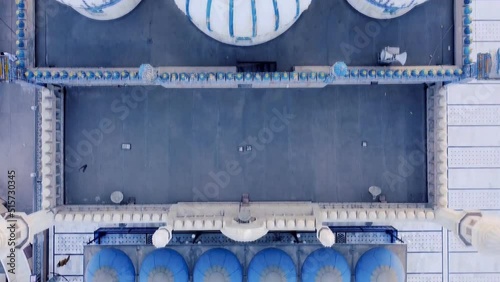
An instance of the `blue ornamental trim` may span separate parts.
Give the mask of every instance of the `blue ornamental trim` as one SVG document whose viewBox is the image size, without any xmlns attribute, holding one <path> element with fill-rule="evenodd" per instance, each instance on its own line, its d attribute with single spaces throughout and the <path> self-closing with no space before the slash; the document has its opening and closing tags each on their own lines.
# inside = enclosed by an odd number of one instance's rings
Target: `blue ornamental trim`
<svg viewBox="0 0 500 282">
<path fill-rule="evenodd" d="M 277 0 L 273 0 L 273 4 L 275 15 L 275 30 L 276 32 L 279 28 L 280 24 L 280 17 L 278 5 Z"/>
<path fill-rule="evenodd" d="M 26 6 L 24 0 L 20 0 L 16 1 L 17 7 L 16 14 L 17 18 L 16 25 L 16 37 L 17 35 L 16 46 L 17 48 L 15 53 L 18 58 L 16 62 L 16 67 L 22 70 L 26 68 L 26 62 L 28 50 L 26 48 L 27 44 L 26 31 L 25 32 L 26 26 Z"/>
<path fill-rule="evenodd" d="M 206 19 L 207 29 L 210 31 L 212 31 L 210 23 L 211 10 L 212 4 L 212 0 L 208 0 L 207 2 Z"/>
<path fill-rule="evenodd" d="M 84 69 L 52 69 L 46 68 L 25 70 L 24 80 L 33 83 L 54 83 L 74 85 L 170 85 L 174 87 L 178 84 L 191 85 L 195 88 L 200 85 L 227 83 L 239 83 L 243 82 L 282 85 L 306 83 L 316 83 L 320 84 L 340 82 L 344 83 L 349 82 L 356 84 L 371 81 L 382 81 L 398 83 L 405 82 L 431 82 L 435 81 L 450 82 L 460 81 L 463 77 L 463 69 L 451 68 L 417 68 L 413 69 L 361 68 L 355 67 L 349 68 L 342 63 L 338 63 L 332 68 L 332 72 L 291 72 L 257 73 L 247 72 L 243 73 L 205 72 L 182 73 L 172 72 L 163 72 L 146 81 L 142 78 L 141 69 L 98 69 L 94 70 Z"/>
<path fill-rule="evenodd" d="M 85 69 L 78 69 L 48 68 L 38 69 L 34 68 L 26 69 L 28 55 L 26 30 L 27 25 L 26 14 L 26 0 L 16 0 L 16 13 L 17 19 L 15 32 L 17 37 L 16 44 L 18 60 L 15 65 L 20 74 L 17 79 L 39 84 L 50 83 L 89 85 L 113 85 L 120 84 L 141 85 L 141 80 L 138 74 L 139 69 L 97 69 L 93 70 Z M 470 71 L 473 60 L 471 49 L 472 39 L 471 17 L 472 11 L 472 0 L 463 0 L 463 68 L 458 68 L 451 66 L 445 66 L 441 69 L 421 67 L 417 66 L 397 69 L 365 68 L 350 67 L 343 75 L 337 76 L 334 80 L 350 81 L 354 84 L 365 81 L 381 80 L 399 82 L 411 81 L 420 82 L 433 81 L 456 82 L 462 79 L 474 76 Z M 248 81 L 254 83 L 271 83 L 286 84 L 290 82 L 335 83 L 328 72 L 296 72 L 274 73 L 248 73 L 240 74 L 219 72 L 215 73 L 204 73 L 182 74 L 174 72 L 160 73 L 152 85 L 158 85 L 182 83 L 208 84 L 227 83 L 233 83 L 240 80 Z M 234 37 L 233 23 L 234 17 L 234 0 L 229 0 L 230 6 L 230 33 Z M 277 0 L 273 0 L 275 12 L 275 29 L 279 29 L 280 21 L 279 9 Z M 386 0 L 366 0 L 378 6 L 383 6 L 387 8 L 395 8 Z M 119 0 L 110 0 L 105 4 L 94 8 L 102 10 L 121 1 Z M 190 0 L 186 0 L 186 13 L 189 17 Z M 296 0 L 298 12 L 300 10 L 300 0 Z M 239 40 L 252 40 L 247 37 L 243 37 Z M 209 11 L 210 3 L 207 8 L 207 14 Z"/>
<path fill-rule="evenodd" d="M 231 37 L 234 37 L 234 28 L 233 24 L 234 20 L 234 0 L 229 0 L 229 32 Z"/>
<path fill-rule="evenodd" d="M 473 62 L 472 54 L 471 50 L 472 38 L 472 30 L 471 26 L 472 20 L 471 16 L 472 12 L 472 0 L 464 0 L 463 25 L 463 61 L 464 69 L 468 69 Z"/>
<path fill-rule="evenodd" d="M 410 3 L 399 6 L 395 6 L 393 2 L 390 1 L 392 0 L 365 0 L 369 3 L 379 8 L 380 8 L 384 9 L 384 13 L 393 14 L 397 13 L 399 10 L 408 8 L 416 5 L 416 4 L 415 0 L 411 0 L 411 2 Z"/>
<path fill-rule="evenodd" d="M 87 3 L 86 0 L 82 0 L 84 6 L 81 7 L 86 11 L 90 13 L 96 14 L 100 14 L 104 13 L 104 9 L 111 7 L 122 1 L 123 0 L 109 0 L 100 5 L 94 5 L 92 6 Z"/>
<path fill-rule="evenodd" d="M 295 19 L 299 19 L 298 18 L 300 15 L 300 0 L 296 0 L 296 14 Z"/>
<path fill-rule="evenodd" d="M 189 20 L 191 20 L 192 19 L 190 15 L 190 0 L 186 0 L 186 5 L 185 10 L 186 8 L 186 14 Z"/>
<path fill-rule="evenodd" d="M 257 35 L 257 16 L 256 5 L 255 0 L 251 0 L 252 14 L 252 37 L 256 37 Z"/>
</svg>

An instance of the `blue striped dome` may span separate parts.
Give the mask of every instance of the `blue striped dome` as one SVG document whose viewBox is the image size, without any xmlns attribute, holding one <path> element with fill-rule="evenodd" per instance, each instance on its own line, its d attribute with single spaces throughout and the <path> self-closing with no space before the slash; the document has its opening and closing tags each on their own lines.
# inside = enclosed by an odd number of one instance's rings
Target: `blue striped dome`
<svg viewBox="0 0 500 282">
<path fill-rule="evenodd" d="M 398 17 L 404 15 L 416 6 L 425 2 L 429 0 L 347 0 L 353 7 L 361 13 L 367 16 L 378 19 L 388 19 Z"/>
<path fill-rule="evenodd" d="M 149 254 L 142 263 L 139 279 L 140 282 L 189 282 L 189 269 L 183 257 L 176 251 L 169 249 L 157 249 Z"/>
<path fill-rule="evenodd" d="M 295 265 L 291 257 L 283 251 L 275 248 L 268 248 L 257 253 L 252 259 L 248 267 L 248 282 L 297 282 L 297 275 Z"/>
<path fill-rule="evenodd" d="M 242 269 L 241 265 L 237 257 L 233 253 L 228 250 L 220 248 L 215 248 L 204 253 L 199 257 L 194 269 L 193 278 L 193 282 L 241 282 L 243 278 Z"/>
<path fill-rule="evenodd" d="M 405 282 L 405 270 L 398 256 L 388 249 L 382 247 L 378 247 L 370 250 L 363 254 L 357 263 L 355 271 L 355 282 Z"/>
<path fill-rule="evenodd" d="M 293 25 L 293 24 L 310 5 L 311 0 L 175 0 L 177 5 L 199 29 L 209 36 L 224 43 L 242 46 L 248 46 L 260 44 L 276 38 Z"/>
<path fill-rule="evenodd" d="M 133 10 L 142 0 L 56 0 L 71 7 L 81 14 L 89 18 L 97 20 L 110 20 L 119 18 L 127 14 Z"/>
<path fill-rule="evenodd" d="M 85 281 L 90 282 L 100 282 L 104 281 L 109 282 L 135 282 L 135 269 L 133 264 L 129 257 L 122 251 L 117 249 L 110 248 L 102 250 L 92 257 L 87 266 L 85 274 Z"/>
<path fill-rule="evenodd" d="M 345 258 L 338 252 L 330 248 L 321 248 L 311 253 L 304 262 L 302 268 L 302 282 L 351 282 L 351 273 L 350 268 Z"/>
</svg>

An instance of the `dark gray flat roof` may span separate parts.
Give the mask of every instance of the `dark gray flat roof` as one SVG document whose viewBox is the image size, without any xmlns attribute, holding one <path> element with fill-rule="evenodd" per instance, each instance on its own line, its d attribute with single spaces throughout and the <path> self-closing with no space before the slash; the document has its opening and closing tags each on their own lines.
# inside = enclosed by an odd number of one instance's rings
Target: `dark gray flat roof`
<svg viewBox="0 0 500 282">
<path fill-rule="evenodd" d="M 75 11 L 54 1 L 37 1 L 37 30 L 36 45 L 37 65 L 42 66 L 75 67 L 113 67 L 138 66 L 143 63 L 150 63 L 155 66 L 233 66 L 239 61 L 276 61 L 280 70 L 289 70 L 292 66 L 309 65 L 331 65 L 337 61 L 344 61 L 351 65 L 376 65 L 376 54 L 385 46 L 398 46 L 409 53 L 407 65 L 452 65 L 454 60 L 453 1 L 430 1 L 416 8 L 404 16 L 393 20 L 380 21 L 369 18 L 357 12 L 344 0 L 327 1 L 316 0 L 291 29 L 278 38 L 268 43 L 253 47 L 234 47 L 217 42 L 200 32 L 177 7 L 173 1 L 144 1 L 128 15 L 117 20 L 106 22 L 91 20 L 80 15 Z M 367 37 L 364 41 L 359 39 L 357 30 L 362 30 Z M 381 26 L 384 26 L 384 31 L 374 35 Z"/>
<path fill-rule="evenodd" d="M 0 197 L 7 200 L 8 192 L 8 181 L 15 180 L 14 188 L 10 191 L 15 191 L 15 195 L 9 194 L 14 197 L 15 207 L 15 211 L 29 213 L 33 212 L 34 194 L 34 185 L 37 178 L 31 178 L 30 174 L 36 171 L 35 166 L 35 113 L 31 108 L 35 103 L 34 89 L 28 90 L 22 88 L 16 84 L 1 83 L 0 86 L 0 191 Z M 14 171 L 14 180 L 8 177 L 8 171 Z"/>
<path fill-rule="evenodd" d="M 239 201 L 242 193 L 249 193 L 254 201 L 297 200 L 339 202 L 372 202 L 368 187 L 372 185 L 381 186 L 389 202 L 427 202 L 425 154 L 426 129 L 425 124 L 425 90 L 423 85 L 368 86 L 338 86 L 321 89 L 223 89 L 190 90 L 155 88 L 67 88 L 65 136 L 66 169 L 65 178 L 66 199 L 68 204 L 82 204 L 109 203 L 109 195 L 116 190 L 123 191 L 125 197 L 135 197 L 139 204 L 174 203 L 180 201 Z M 252 144 L 252 151 L 238 152 L 238 146 Z M 121 150 L 122 143 L 131 143 L 131 150 Z M 362 141 L 367 141 L 367 147 L 362 147 Z M 87 165 L 85 172 L 78 168 Z"/>
<path fill-rule="evenodd" d="M 0 20 L 1 18 L 0 25 L 0 51 L 7 52 L 14 54 L 16 50 L 15 42 L 17 37 L 15 33 L 15 27 L 16 17 L 15 10 L 16 4 L 15 6 L 15 1 L 5 0 L 0 0 Z"/>
</svg>

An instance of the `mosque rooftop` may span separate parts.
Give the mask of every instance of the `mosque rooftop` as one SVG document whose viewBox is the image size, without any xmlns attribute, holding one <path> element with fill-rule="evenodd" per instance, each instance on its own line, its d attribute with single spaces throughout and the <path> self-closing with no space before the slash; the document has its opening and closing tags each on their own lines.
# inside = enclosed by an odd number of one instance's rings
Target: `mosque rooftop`
<svg viewBox="0 0 500 282">
<path fill-rule="evenodd" d="M 364 248 L 389 243 L 377 233 L 333 234 L 331 228 L 353 225 L 380 228 L 390 224 L 404 243 L 391 245 L 405 250 L 402 262 L 408 281 L 497 281 L 500 270 L 497 261 L 480 253 L 498 250 L 498 227 L 486 218 L 499 215 L 499 86 L 494 79 L 499 77 L 498 12 L 500 0 L 429 0 L 403 16 L 389 20 L 373 20 L 355 11 L 347 2 L 363 5 L 362 1 L 313 1 L 305 12 L 289 8 L 288 19 L 299 19 L 282 35 L 266 43 L 251 47 L 235 47 L 213 40 L 199 23 L 217 26 L 214 12 L 210 21 L 198 8 L 196 21 L 170 1 L 144 1 L 124 17 L 110 21 L 93 21 L 54 0 L 46 1 L 10 1 L 11 9 L 0 9 L 0 17 L 10 29 L 0 29 L 0 51 L 18 52 L 17 72 L 0 85 L 0 160 L 0 183 L 6 183 L 11 170 L 16 172 L 16 211 L 29 213 L 34 223 L 28 228 L 48 229 L 43 240 L 33 240 L 33 272 L 53 271 L 83 281 L 95 230 L 101 227 L 122 231 L 146 226 L 159 236 L 115 234 L 98 240 L 133 253 L 141 249 L 125 245 L 159 245 L 191 242 L 199 250 L 217 234 L 226 247 L 237 241 L 253 241 L 265 231 L 273 239 L 281 237 L 283 250 L 319 243 L 352 252 L 351 244 Z M 406 67 L 377 68 L 377 55 L 385 46 L 396 46 L 409 53 Z M 271 78 L 238 68 L 250 62 L 276 63 L 276 70 L 266 70 Z M 367 192 L 371 185 L 380 186 L 388 203 L 380 203 Z M 487 234 L 467 240 L 468 227 L 478 234 L 490 225 Z M 379 0 L 368 3 L 382 9 L 395 2 Z M 96 3 L 102 0 L 86 0 L 82 2 L 99 15 Z M 111 202 L 116 191 L 123 192 L 122 206 Z M 112 1 L 112 5 L 135 5 L 141 0 Z M 55 263 L 66 259 L 68 253 L 72 259 L 60 269 Z M 0 184 L 0 195 L 7 195 L 7 186 Z M 27 261 L 19 260 L 22 269 L 31 268 Z M 296 0 L 296 5 L 308 4 L 309 0 Z M 478 209 L 485 216 L 477 223 Z M 255 254 L 242 248 L 247 258 Z M 241 195 L 250 194 L 250 205 Z M 260 33 L 253 19 L 253 33 Z M 457 216 L 462 217 L 456 231 L 455 226 Z M 243 1 L 248 9 L 253 1 Z M 249 225 L 252 232 L 243 232 Z"/>
<path fill-rule="evenodd" d="M 382 187 L 389 202 L 428 203 L 426 153 L 426 90 L 423 85 L 395 86 L 339 86 L 320 89 L 286 90 L 273 89 L 191 90 L 152 88 L 66 88 L 65 115 L 65 200 L 67 204 L 109 204 L 109 193 L 119 189 L 142 205 L 188 201 L 238 201 L 243 193 L 249 193 L 253 201 L 273 201 L 372 202 L 372 197 L 366 190 L 373 185 Z M 375 20 L 358 13 L 345 1 L 314 1 L 293 26 L 281 36 L 267 43 L 249 47 L 232 46 L 213 40 L 197 29 L 172 1 L 144 1 L 133 12 L 119 19 L 107 22 L 96 21 L 81 16 L 70 7 L 37 1 L 36 66 L 41 67 L 137 67 L 144 63 L 160 66 L 234 66 L 242 62 L 275 62 L 278 71 L 290 71 L 295 65 L 324 66 L 343 60 L 351 66 L 377 66 L 377 53 L 386 46 L 397 46 L 408 53 L 408 65 L 454 65 L 453 3 L 449 1 L 432 1 L 418 7 L 403 17 L 391 20 Z M 281 132 L 274 132 L 270 142 L 264 136 L 277 112 L 288 112 L 297 117 Z M 410 176 L 400 177 L 400 171 L 411 154 L 417 154 L 422 161 L 412 166 Z M 236 163 L 241 171 L 226 181 L 227 163 Z M 104 133 L 100 128 L 102 119 L 109 119 L 113 130 Z M 121 144 L 131 144 L 131 150 L 121 150 Z M 139 101 L 134 100 L 133 95 L 145 97 Z M 79 169 L 85 165 L 85 174 Z"/>
<path fill-rule="evenodd" d="M 426 126 L 426 89 L 424 85 L 333 86 L 316 89 L 176 89 L 132 87 L 74 87 L 66 89 L 65 104 L 65 180 L 67 204 L 110 204 L 109 195 L 116 190 L 121 190 L 126 197 L 135 197 L 137 204 L 160 204 L 182 202 L 228 201 L 238 202 L 243 194 L 248 193 L 252 201 L 373 202 L 372 196 L 368 192 L 369 186 L 380 186 L 390 203 L 427 203 Z M 131 150 L 122 150 L 121 144 L 130 144 Z"/>
<path fill-rule="evenodd" d="M 339 61 L 344 61 L 350 66 L 377 66 L 377 55 L 385 46 L 396 46 L 408 54 L 407 65 L 421 66 L 434 65 L 454 65 L 454 1 L 430 1 L 415 8 L 404 16 L 390 20 L 376 20 L 365 16 L 355 10 L 345 1 L 312 1 L 309 7 L 292 27 L 282 35 L 267 43 L 245 48 L 227 45 L 212 39 L 197 29 L 177 7 L 174 1 L 144 1 L 130 14 L 113 21 L 96 21 L 82 16 L 69 7 L 48 1 L 36 1 L 36 66 L 41 67 L 137 67 L 145 62 L 155 66 L 234 66 L 239 62 L 253 62 L 257 61 L 276 62 L 278 71 L 290 71 L 293 66 L 330 66 Z"/>
</svg>

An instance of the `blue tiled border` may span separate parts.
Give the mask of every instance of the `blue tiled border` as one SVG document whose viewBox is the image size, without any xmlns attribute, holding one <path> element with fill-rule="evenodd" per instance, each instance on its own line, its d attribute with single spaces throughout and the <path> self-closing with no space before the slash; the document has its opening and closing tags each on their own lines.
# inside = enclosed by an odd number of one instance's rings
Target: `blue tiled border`
<svg viewBox="0 0 500 282">
<path fill-rule="evenodd" d="M 471 51 L 472 37 L 472 26 L 471 28 L 472 20 L 471 16 L 472 12 L 472 4 L 473 0 L 464 0 L 463 25 L 463 65 L 466 66 L 471 65 L 473 62 Z"/>
<path fill-rule="evenodd" d="M 359 68 L 349 68 L 341 77 L 332 73 L 311 71 L 303 72 L 273 72 L 257 73 L 247 72 L 243 73 L 231 72 L 159 72 L 153 80 L 144 81 L 139 73 L 139 69 L 128 70 L 110 69 L 99 69 L 93 70 L 85 69 L 29 69 L 24 72 L 24 77 L 28 82 L 37 83 L 84 84 L 126 84 L 130 82 L 136 82 L 137 84 L 156 85 L 175 84 L 179 83 L 190 84 L 235 83 L 266 83 L 270 82 L 287 84 L 294 83 L 306 83 L 330 84 L 352 82 L 366 83 L 372 81 L 400 83 L 405 82 L 417 82 L 440 81 L 448 82 L 457 81 L 463 78 L 463 71 L 459 68 L 450 68 L 442 69 L 417 67 L 410 69 Z"/>
<path fill-rule="evenodd" d="M 105 84 L 125 84 L 130 81 L 139 84 L 160 85 L 182 83 L 208 84 L 215 83 L 227 83 L 243 81 L 247 83 L 265 83 L 270 82 L 284 85 L 295 82 L 302 83 L 334 84 L 338 82 L 345 83 L 365 83 L 369 81 L 377 81 L 389 83 L 434 82 L 440 81 L 445 82 L 455 82 L 473 75 L 469 70 L 474 61 L 471 54 L 472 32 L 471 24 L 472 0 L 464 0 L 463 31 L 463 68 L 451 67 L 433 67 L 417 66 L 394 69 L 376 67 L 358 68 L 349 68 L 344 76 L 338 77 L 326 72 L 288 72 L 266 73 L 229 73 L 219 72 L 214 73 L 208 72 L 185 73 L 169 72 L 159 73 L 156 79 L 152 82 L 144 82 L 139 75 L 139 69 L 127 70 L 110 69 L 80 70 L 76 68 L 65 69 L 61 68 L 26 69 L 27 64 L 26 11 L 26 0 L 16 0 L 17 12 L 16 30 L 17 38 L 16 43 L 17 49 L 16 54 L 19 59 L 16 63 L 21 75 L 18 79 L 25 80 L 32 83 L 41 84 L 47 83 L 72 84 L 100 85 Z"/>
<path fill-rule="evenodd" d="M 19 58 L 16 62 L 16 66 L 21 69 L 26 69 L 27 48 L 26 27 L 27 22 L 26 21 L 27 14 L 26 8 L 26 4 L 25 0 L 16 0 L 16 4 L 17 8 L 16 13 L 17 20 L 16 21 L 16 37 L 17 35 L 16 44 L 17 49 L 16 52 L 16 56 Z"/>
</svg>

